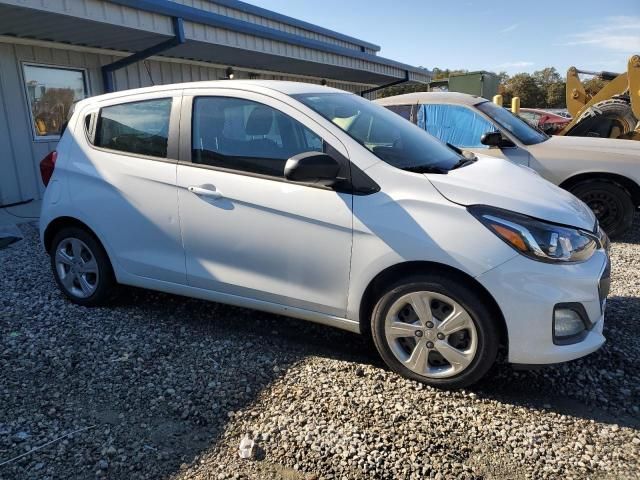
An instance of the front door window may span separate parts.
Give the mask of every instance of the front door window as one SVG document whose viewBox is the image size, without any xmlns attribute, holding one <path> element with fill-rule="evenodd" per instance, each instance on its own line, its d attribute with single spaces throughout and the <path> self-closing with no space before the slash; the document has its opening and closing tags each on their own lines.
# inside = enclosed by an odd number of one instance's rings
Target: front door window
<svg viewBox="0 0 640 480">
<path fill-rule="evenodd" d="M 304 152 L 323 150 L 323 141 L 319 136 L 291 117 L 269 106 L 248 100 L 228 97 L 200 97 L 195 99 L 194 104 L 192 146 L 192 161 L 197 164 L 201 164 L 233 170 L 282 178 L 286 161 L 291 157 Z"/>
</svg>

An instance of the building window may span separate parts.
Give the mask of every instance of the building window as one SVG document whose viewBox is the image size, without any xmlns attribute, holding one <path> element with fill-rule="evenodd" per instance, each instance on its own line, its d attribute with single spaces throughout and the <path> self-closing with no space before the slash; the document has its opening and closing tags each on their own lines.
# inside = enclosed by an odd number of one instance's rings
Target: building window
<svg viewBox="0 0 640 480">
<path fill-rule="evenodd" d="M 54 137 L 59 137 L 74 103 L 88 96 L 85 74 L 84 70 L 25 64 L 23 66 L 26 90 L 33 123 L 35 138 Z"/>
</svg>

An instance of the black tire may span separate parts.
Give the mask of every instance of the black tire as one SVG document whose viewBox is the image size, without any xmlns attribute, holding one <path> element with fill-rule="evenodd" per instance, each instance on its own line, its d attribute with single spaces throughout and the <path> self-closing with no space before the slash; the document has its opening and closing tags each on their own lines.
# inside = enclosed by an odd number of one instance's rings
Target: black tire
<svg viewBox="0 0 640 480">
<path fill-rule="evenodd" d="M 573 194 L 587 204 L 594 212 L 603 230 L 612 238 L 616 238 L 629 230 L 632 226 L 636 208 L 629 192 L 622 186 L 612 181 L 604 180 L 588 180 L 574 185 L 570 190 Z"/>
<path fill-rule="evenodd" d="M 638 122 L 633 113 L 630 101 L 627 97 L 617 97 L 602 101 L 592 106 L 585 112 L 581 116 L 578 121 L 574 126 L 567 134 L 569 136 L 579 136 L 609 138 L 620 138 L 626 136 L 635 129 Z"/>
<path fill-rule="evenodd" d="M 76 304 L 88 307 L 100 306 L 109 302 L 115 295 L 117 285 L 111 264 L 107 254 L 100 242 L 91 234 L 82 228 L 74 227 L 68 227 L 62 229 L 55 235 L 51 244 L 51 249 L 49 253 L 51 261 L 51 266 L 55 281 L 62 292 L 69 300 Z M 84 298 L 75 295 L 66 288 L 62 281 L 56 265 L 56 252 L 60 248 L 62 243 L 71 239 L 76 239 L 81 241 L 90 251 L 97 265 L 97 271 L 95 285 L 95 291 L 90 295 Z"/>
<path fill-rule="evenodd" d="M 435 274 L 426 274 L 408 278 L 389 287 L 381 296 L 373 310 L 371 318 L 371 331 L 374 344 L 385 363 L 394 371 L 403 376 L 438 388 L 449 389 L 464 388 L 477 382 L 486 374 L 495 362 L 500 341 L 497 320 L 484 299 L 458 280 Z M 475 356 L 469 365 L 459 373 L 446 378 L 434 378 L 418 374 L 405 366 L 392 351 L 385 334 L 385 320 L 390 309 L 398 299 L 409 293 L 421 291 L 435 292 L 449 297 L 462 306 L 473 320 L 477 335 L 477 346 Z"/>
</svg>

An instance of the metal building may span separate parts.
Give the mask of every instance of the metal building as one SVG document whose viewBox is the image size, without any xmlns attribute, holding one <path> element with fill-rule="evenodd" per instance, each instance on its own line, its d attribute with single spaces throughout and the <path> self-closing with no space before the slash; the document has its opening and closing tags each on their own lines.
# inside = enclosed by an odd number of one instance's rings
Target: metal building
<svg viewBox="0 0 640 480">
<path fill-rule="evenodd" d="M 85 97 L 109 91 L 140 87 L 156 84 L 229 78 L 257 78 L 290 80 L 319 83 L 355 92 L 362 92 L 379 86 L 404 81 L 427 82 L 431 79 L 428 71 L 377 56 L 381 47 L 321 27 L 235 0 L 0 0 L 0 206 L 40 198 L 43 190 L 37 164 L 57 143 L 62 125 L 73 102 Z"/>
</svg>

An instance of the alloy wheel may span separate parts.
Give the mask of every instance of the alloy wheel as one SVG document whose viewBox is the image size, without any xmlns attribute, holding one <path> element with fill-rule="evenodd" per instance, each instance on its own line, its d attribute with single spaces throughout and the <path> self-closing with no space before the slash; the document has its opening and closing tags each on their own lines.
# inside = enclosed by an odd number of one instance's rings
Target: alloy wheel
<svg viewBox="0 0 640 480">
<path fill-rule="evenodd" d="M 56 272 L 61 283 L 68 293 L 78 298 L 87 298 L 94 294 L 97 288 L 99 279 L 99 271 L 98 264 L 93 253 L 85 243 L 76 238 L 68 238 L 61 241 L 55 251 L 55 262 Z"/>
<path fill-rule="evenodd" d="M 443 294 L 427 291 L 419 291 L 407 294 L 396 300 L 391 306 L 385 318 L 385 337 L 392 352 L 399 361 L 414 373 L 431 378 L 447 378 L 457 375 L 469 367 L 475 358 L 478 347 L 478 334 L 473 318 L 458 302 Z"/>
</svg>

